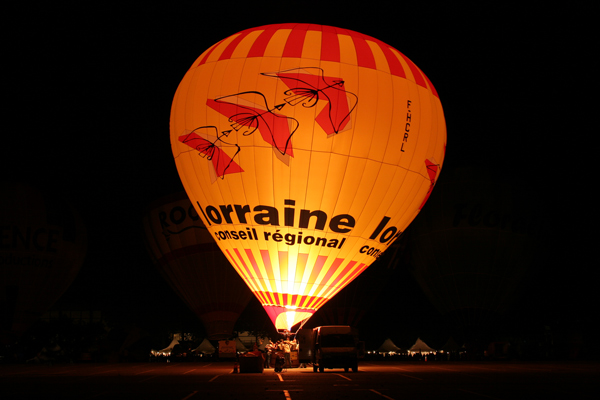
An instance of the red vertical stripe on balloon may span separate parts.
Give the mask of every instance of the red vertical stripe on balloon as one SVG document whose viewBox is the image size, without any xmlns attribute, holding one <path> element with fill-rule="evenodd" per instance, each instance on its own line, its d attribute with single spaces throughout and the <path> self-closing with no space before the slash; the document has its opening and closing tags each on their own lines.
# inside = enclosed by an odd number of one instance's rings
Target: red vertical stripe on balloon
<svg viewBox="0 0 600 400">
<path fill-rule="evenodd" d="M 263 31 L 255 40 L 247 56 L 248 57 L 262 57 L 272 37 L 278 29 L 277 25 L 276 27 L 272 27 Z"/>
<path fill-rule="evenodd" d="M 298 281 L 302 280 L 303 276 L 304 276 L 304 272 L 306 269 L 306 265 L 308 258 L 308 254 L 304 253 L 299 253 L 297 257 L 296 266 L 297 279 Z"/>
<path fill-rule="evenodd" d="M 312 299 L 311 297 L 311 301 L 309 304 L 309 308 L 312 308 L 317 310 L 325 304 L 329 299 L 328 299 L 324 297 L 313 297 Z"/>
<path fill-rule="evenodd" d="M 417 66 L 409 59 L 404 55 L 400 53 L 403 58 L 407 63 L 408 64 L 417 85 L 427 88 L 426 82 L 424 78 L 423 79 L 423 75 Z"/>
<path fill-rule="evenodd" d="M 318 256 L 310 276 L 308 283 L 312 285 L 316 284 L 317 283 L 317 279 L 322 269 L 327 258 L 326 256 Z"/>
<path fill-rule="evenodd" d="M 231 253 L 228 248 L 226 251 L 229 256 L 229 260 L 230 259 L 235 263 L 238 268 L 238 270 L 243 272 L 244 274 L 243 278 L 249 281 L 253 280 L 251 275 L 250 270 L 244 261 L 239 252 L 238 249 L 234 249 L 235 255 L 235 256 L 231 254 Z M 257 287 L 258 290 L 260 290 L 260 287 Z"/>
<path fill-rule="evenodd" d="M 379 41 L 379 45 L 387 61 L 391 74 L 399 77 L 406 78 L 406 74 L 402 65 L 390 47 Z"/>
<path fill-rule="evenodd" d="M 261 257 L 266 271 L 272 271 L 273 269 L 269 255 L 269 252 L 266 250 L 260 250 Z M 271 304 L 279 304 L 278 300 L 281 296 L 273 293 L 273 294 L 268 293 Z M 266 284 L 265 282 L 264 289 L 268 289 L 269 287 L 267 283 Z M 251 252 L 251 250 L 247 249 L 246 252 Z M 257 274 L 259 274 L 259 272 L 257 269 Z"/>
<path fill-rule="evenodd" d="M 249 259 L 251 265 L 257 277 L 258 282 L 260 283 L 262 276 L 256 260 L 253 255 L 252 251 L 249 249 L 245 249 L 246 254 Z M 265 268 L 267 268 L 267 265 L 265 265 Z"/>
<path fill-rule="evenodd" d="M 343 288 L 344 287 L 348 284 L 363 271 L 365 270 L 368 265 L 363 263 L 361 263 L 347 278 L 340 282 L 339 286 Z"/>
<path fill-rule="evenodd" d="M 331 278 L 337 270 L 338 268 L 344 260 L 341 258 L 336 258 L 332 264 L 329 268 L 327 273 L 321 282 L 325 285 L 329 285 L 335 283 L 333 282 L 329 283 Z M 354 263 L 354 261 L 353 260 L 350 264 Z M 340 275 L 339 274 L 338 279 Z"/>
<path fill-rule="evenodd" d="M 308 280 L 308 284 L 307 288 L 309 291 L 313 289 L 312 286 L 317 284 L 317 279 L 324 265 L 327 258 L 326 256 L 318 256 L 316 260 Z M 301 307 L 306 307 L 310 298 L 306 297 L 302 302 Z"/>
<path fill-rule="evenodd" d="M 252 31 L 248 30 L 247 30 L 242 32 L 233 40 L 229 44 L 220 56 L 218 61 L 231 58 L 231 56 L 233 52 L 241 41 Z"/>
<path fill-rule="evenodd" d="M 276 293 L 267 292 L 265 293 L 268 299 L 268 303 L 266 304 L 279 305 L 279 303 L 277 300 L 277 296 L 274 294 Z"/>
<path fill-rule="evenodd" d="M 342 288 L 344 287 L 357 275 L 355 271 L 360 269 L 360 265 L 364 265 L 365 264 L 360 264 L 357 269 L 356 267 L 355 269 L 356 261 L 352 261 L 348 263 L 348 264 L 339 275 L 336 286 Z"/>
<path fill-rule="evenodd" d="M 219 45 L 222 41 L 220 41 L 220 42 L 216 44 L 211 48 L 207 51 L 205 55 L 199 63 L 198 66 L 205 64 L 208 58 L 212 53 Z"/>
<path fill-rule="evenodd" d="M 340 49 L 338 36 L 334 27 L 324 26 L 322 33 L 321 56 L 321 60 L 327 61 L 340 62 Z"/>
<path fill-rule="evenodd" d="M 305 29 L 309 26 L 302 26 L 302 29 L 294 29 L 291 31 L 286 43 L 282 56 L 283 57 L 291 57 L 300 58 L 301 56 L 307 30 Z"/>
<path fill-rule="evenodd" d="M 390 46 L 374 38 L 349 30 L 331 27 L 308 24 L 279 24 L 271 26 L 252 28 L 241 32 L 233 41 L 229 43 L 219 57 L 219 60 L 229 59 L 240 42 L 252 31 L 263 30 L 253 44 L 247 56 L 252 57 L 262 57 L 272 37 L 278 29 L 291 29 L 281 57 L 301 58 L 307 30 L 322 31 L 321 56 L 322 60 L 340 62 L 340 52 L 338 35 L 346 35 L 352 38 L 357 56 L 357 62 L 359 66 L 373 69 L 377 68 L 375 59 L 369 46 L 367 40 L 377 43 L 380 47 L 387 61 L 391 74 L 399 77 L 406 78 L 406 72 L 392 50 Z M 437 92 L 429 80 L 409 58 L 398 52 L 408 64 L 416 83 L 420 86 L 430 89 L 435 96 L 439 97 Z M 216 44 L 207 52 L 198 65 L 204 64 L 212 53 L 220 44 Z"/>
<path fill-rule="evenodd" d="M 351 277 L 356 275 L 354 273 L 350 273 L 353 269 L 356 264 L 356 261 L 351 261 L 338 276 L 338 278 L 335 283 L 335 285 L 330 285 L 330 289 L 324 293 L 324 297 L 329 298 L 333 297 L 337 293 L 341 290 L 352 280 Z"/>
<path fill-rule="evenodd" d="M 369 46 L 363 37 L 355 34 L 351 36 L 355 47 L 357 58 L 357 62 L 358 66 L 363 67 L 374 69 L 376 68 L 376 64 L 375 59 Z"/>
<path fill-rule="evenodd" d="M 291 300 L 290 304 L 296 306 L 298 305 L 298 303 L 300 296 L 298 294 L 294 294 L 292 295 L 291 296 Z"/>
</svg>

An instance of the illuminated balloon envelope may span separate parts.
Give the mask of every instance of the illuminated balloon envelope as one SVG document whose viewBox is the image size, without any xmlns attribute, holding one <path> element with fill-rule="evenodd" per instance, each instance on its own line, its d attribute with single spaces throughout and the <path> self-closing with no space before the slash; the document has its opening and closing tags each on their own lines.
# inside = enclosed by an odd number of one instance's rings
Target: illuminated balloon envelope
<svg viewBox="0 0 600 400">
<path fill-rule="evenodd" d="M 207 337 L 212 340 L 230 339 L 233 334 L 234 325 L 252 297 L 252 293 L 227 260 L 204 225 L 184 191 L 158 200 L 150 206 L 143 220 L 146 243 L 149 252 L 163 276 L 178 295 L 202 321 L 207 333 Z"/>
<path fill-rule="evenodd" d="M 431 302 L 442 314 L 449 317 L 463 330 L 482 332 L 500 316 L 505 313 L 517 298 L 518 290 L 532 262 L 537 239 L 538 223 L 531 205 L 527 203 L 525 192 L 484 169 L 461 168 L 446 172 L 426 206 L 411 226 L 409 246 L 415 277 Z"/>
<path fill-rule="evenodd" d="M 0 335 L 3 343 L 9 343 L 23 334 L 34 324 L 43 313 L 49 310 L 68 288 L 80 270 L 87 247 L 87 234 L 78 214 L 65 202 L 47 195 L 28 185 L 18 184 L 3 187 L 0 196 Z"/>
<path fill-rule="evenodd" d="M 374 38 L 352 31 L 333 27 L 305 24 L 278 24 L 249 29 L 235 34 L 210 47 L 191 66 L 177 89 L 171 111 L 171 144 L 178 171 L 186 191 L 220 248 L 260 301 L 278 329 L 287 329 L 310 316 L 379 257 L 415 217 L 431 192 L 442 166 L 446 142 L 445 122 L 439 98 L 431 83 L 415 64 L 394 48 Z"/>
</svg>

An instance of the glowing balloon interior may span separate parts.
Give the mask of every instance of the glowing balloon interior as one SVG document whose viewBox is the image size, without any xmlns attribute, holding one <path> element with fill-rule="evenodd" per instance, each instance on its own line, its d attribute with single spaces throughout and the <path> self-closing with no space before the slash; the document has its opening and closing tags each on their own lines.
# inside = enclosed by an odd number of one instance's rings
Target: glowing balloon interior
<svg viewBox="0 0 600 400">
<path fill-rule="evenodd" d="M 212 46 L 199 57 L 181 81 L 173 101 L 171 117 L 171 144 L 178 171 L 186 191 L 220 248 L 263 305 L 277 328 L 286 329 L 306 319 L 363 271 L 400 235 L 417 214 L 429 195 L 441 170 L 446 144 L 446 129 L 441 103 L 431 83 L 416 65 L 394 48 L 374 38 L 352 31 L 326 26 L 303 24 L 278 24 L 249 29 L 233 35 Z"/>
</svg>

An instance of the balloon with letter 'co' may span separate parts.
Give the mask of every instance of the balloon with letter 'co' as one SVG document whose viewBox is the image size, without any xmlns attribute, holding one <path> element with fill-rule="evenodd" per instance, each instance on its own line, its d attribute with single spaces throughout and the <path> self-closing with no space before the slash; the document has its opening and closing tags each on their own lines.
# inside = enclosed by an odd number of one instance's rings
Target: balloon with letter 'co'
<svg viewBox="0 0 600 400">
<path fill-rule="evenodd" d="M 183 78 L 174 97 L 171 113 L 171 145 L 177 168 L 186 191 L 220 248 L 260 301 L 278 329 L 287 329 L 308 318 L 382 254 L 416 216 L 431 192 L 441 170 L 446 144 L 445 120 L 438 95 L 428 78 L 403 54 L 379 40 L 350 30 L 310 24 L 277 24 L 248 29 L 224 39 L 201 54 Z"/>
<path fill-rule="evenodd" d="M 230 339 L 233 335 L 234 325 L 253 296 L 243 281 L 229 265 L 229 261 L 224 256 L 200 219 L 185 192 L 178 192 L 157 200 L 149 206 L 143 218 L 144 236 L 147 250 L 163 277 L 186 304 L 202 321 L 206 331 L 207 338 L 213 340 Z"/>
</svg>

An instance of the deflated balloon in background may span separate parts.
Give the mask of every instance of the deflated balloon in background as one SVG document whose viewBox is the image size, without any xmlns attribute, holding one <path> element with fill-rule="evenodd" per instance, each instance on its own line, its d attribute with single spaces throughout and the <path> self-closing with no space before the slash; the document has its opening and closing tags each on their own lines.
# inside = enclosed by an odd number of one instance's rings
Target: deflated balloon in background
<svg viewBox="0 0 600 400">
<path fill-rule="evenodd" d="M 252 297 L 251 292 L 226 259 L 201 220 L 184 191 L 158 200 L 149 207 L 143 220 L 145 239 L 148 251 L 162 275 L 173 289 L 188 306 L 202 321 L 209 339 L 216 340 L 232 338 L 235 323 Z"/>
<path fill-rule="evenodd" d="M 410 228 L 409 251 L 414 276 L 434 306 L 457 326 L 462 334 L 479 335 L 495 325 L 499 318 L 508 311 L 518 298 L 519 291 L 532 266 L 538 243 L 540 222 L 536 219 L 535 204 L 530 201 L 526 191 L 497 174 L 493 174 L 484 168 L 459 168 L 446 171 L 428 202 Z"/>
<path fill-rule="evenodd" d="M 4 185 L 0 197 L 0 335 L 3 343 L 8 344 L 24 334 L 44 313 L 50 309 L 69 287 L 81 268 L 87 248 L 87 232 L 77 212 L 60 196 L 42 192 L 36 188 L 23 184 Z"/>
<path fill-rule="evenodd" d="M 232 265 L 257 297 L 278 329 L 288 329 L 309 317 L 378 258 L 413 220 L 429 196 L 441 171 L 446 145 L 446 128 L 440 100 L 431 82 L 415 64 L 396 49 L 372 37 L 346 29 L 308 24 L 278 24 L 249 29 L 235 34 L 210 47 L 194 62 L 179 85 L 173 101 L 171 116 L 171 145 L 177 168 L 185 189 L 210 233 Z"/>
</svg>

